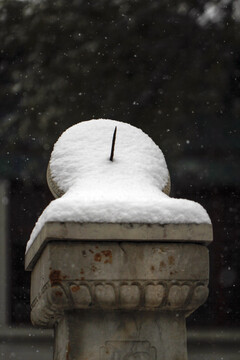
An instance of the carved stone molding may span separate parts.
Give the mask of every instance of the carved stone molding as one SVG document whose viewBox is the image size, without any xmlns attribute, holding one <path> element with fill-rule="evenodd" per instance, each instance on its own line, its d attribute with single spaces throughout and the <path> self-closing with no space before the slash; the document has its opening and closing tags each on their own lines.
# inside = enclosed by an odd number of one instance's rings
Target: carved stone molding
<svg viewBox="0 0 240 360">
<path fill-rule="evenodd" d="M 190 313 L 204 303 L 208 295 L 208 281 L 171 281 L 167 280 L 163 281 L 150 280 L 136 281 L 99 281 L 76 281 L 66 280 L 59 283 L 50 283 L 46 284 L 39 295 L 32 303 L 32 321 L 39 326 L 52 326 L 63 314 L 65 310 L 82 309 L 126 310 L 167 311 L 183 311 Z"/>
<path fill-rule="evenodd" d="M 101 347 L 100 352 L 100 360 L 121 359 L 129 360 L 132 359 L 142 359 L 157 360 L 157 351 L 155 347 L 152 347 L 149 341 L 106 341 L 104 346 Z"/>
</svg>

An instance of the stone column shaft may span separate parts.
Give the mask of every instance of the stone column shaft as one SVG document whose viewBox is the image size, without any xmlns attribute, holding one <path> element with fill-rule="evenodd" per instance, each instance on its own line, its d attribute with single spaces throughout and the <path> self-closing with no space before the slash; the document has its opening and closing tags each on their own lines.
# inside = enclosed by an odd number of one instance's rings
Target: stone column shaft
<svg viewBox="0 0 240 360">
<path fill-rule="evenodd" d="M 139 359 L 144 360 L 168 360 L 177 359 L 182 360 L 187 359 L 185 317 L 183 313 L 174 312 L 164 313 L 166 312 L 126 311 L 97 311 L 87 312 L 83 310 L 67 312 L 57 325 L 55 335 L 55 349 L 54 360 L 78 359 L 101 360 Z"/>
</svg>

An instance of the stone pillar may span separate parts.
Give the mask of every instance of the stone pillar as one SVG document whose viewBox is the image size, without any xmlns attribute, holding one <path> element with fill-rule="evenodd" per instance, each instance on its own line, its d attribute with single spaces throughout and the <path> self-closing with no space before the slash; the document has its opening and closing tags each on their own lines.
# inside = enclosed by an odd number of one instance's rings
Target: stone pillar
<svg viewBox="0 0 240 360">
<path fill-rule="evenodd" d="M 31 271 L 31 318 L 34 325 L 42 327 L 55 327 L 55 339 L 54 360 L 187 360 L 187 355 L 185 318 L 206 301 L 208 295 L 209 259 L 206 244 L 212 240 L 212 227 L 207 224 L 169 224 L 165 225 L 133 224 L 55 223 L 45 223 L 45 225 L 26 254 L 26 269 Z"/>
</svg>

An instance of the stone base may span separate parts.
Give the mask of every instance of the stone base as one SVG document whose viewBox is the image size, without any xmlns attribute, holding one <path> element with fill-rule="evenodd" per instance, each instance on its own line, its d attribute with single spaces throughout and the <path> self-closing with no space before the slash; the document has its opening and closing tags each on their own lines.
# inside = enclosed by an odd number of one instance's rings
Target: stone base
<svg viewBox="0 0 240 360">
<path fill-rule="evenodd" d="M 56 326 L 55 331 L 55 343 L 54 360 L 160 360 L 187 360 L 185 317 L 183 313 L 175 312 L 117 311 L 90 311 L 78 310 L 66 312 L 65 315 Z"/>
<path fill-rule="evenodd" d="M 130 224 L 126 225 L 114 224 L 105 224 L 97 226 L 90 224 L 70 226 L 63 224 L 50 224 L 39 235 L 38 239 L 27 252 L 26 259 L 26 268 L 31 271 L 31 315 L 32 323 L 37 326 L 55 328 L 55 349 L 54 360 L 187 360 L 185 317 L 204 303 L 208 295 L 209 257 L 205 242 L 211 235 L 206 230 L 205 224 L 177 226 L 173 224 L 167 226 Z"/>
</svg>

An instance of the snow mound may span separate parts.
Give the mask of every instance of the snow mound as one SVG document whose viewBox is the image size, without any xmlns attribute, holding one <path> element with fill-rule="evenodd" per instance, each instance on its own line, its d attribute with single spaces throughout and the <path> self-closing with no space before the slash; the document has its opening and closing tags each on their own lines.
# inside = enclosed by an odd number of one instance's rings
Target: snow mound
<svg viewBox="0 0 240 360">
<path fill-rule="evenodd" d="M 150 186 L 156 186 L 162 190 L 167 185 L 169 174 L 163 153 L 150 137 L 141 130 L 126 123 L 112 120 L 100 119 L 82 122 L 71 127 L 64 132 L 58 140 L 55 145 L 51 156 L 50 165 L 51 176 L 58 187 L 64 193 L 77 184 L 82 179 L 88 181 L 96 180 L 95 184 L 98 188 L 98 181 L 108 184 L 112 187 L 118 185 L 121 193 L 121 185 L 123 181 Z M 117 125 L 117 130 L 114 157 L 114 161 L 109 160 L 111 151 L 112 139 L 114 131 Z"/>
<path fill-rule="evenodd" d="M 64 132 L 55 144 L 50 161 L 50 174 L 54 183 L 63 195 L 49 204 L 40 217 L 34 228 L 27 246 L 28 249 L 46 222 L 56 221 L 95 222 L 138 223 L 157 223 L 161 224 L 176 223 L 211 223 L 207 213 L 203 207 L 197 203 L 188 200 L 171 198 L 162 191 L 167 185 L 169 178 L 168 170 L 163 153 L 155 143 L 141 130 L 128 124 L 112 120 L 100 119 L 82 122 L 73 126 Z M 111 149 L 113 132 L 117 125 L 117 131 L 115 149 L 113 162 L 109 160 Z"/>
</svg>

